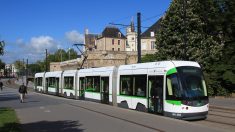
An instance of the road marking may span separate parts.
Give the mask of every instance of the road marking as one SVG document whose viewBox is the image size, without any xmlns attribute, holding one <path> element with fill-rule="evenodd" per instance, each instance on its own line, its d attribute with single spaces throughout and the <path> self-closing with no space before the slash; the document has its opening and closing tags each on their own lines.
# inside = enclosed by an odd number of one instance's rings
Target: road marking
<svg viewBox="0 0 235 132">
<path fill-rule="evenodd" d="M 48 113 L 52 112 L 50 110 L 45 110 L 44 112 Z"/>
<path fill-rule="evenodd" d="M 40 108 L 41 110 L 46 108 L 42 106 Z"/>
</svg>

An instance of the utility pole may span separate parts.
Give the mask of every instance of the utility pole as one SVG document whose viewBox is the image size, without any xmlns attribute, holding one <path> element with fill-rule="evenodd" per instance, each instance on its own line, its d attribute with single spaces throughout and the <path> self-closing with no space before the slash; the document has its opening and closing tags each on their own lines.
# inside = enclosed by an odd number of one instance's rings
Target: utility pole
<svg viewBox="0 0 235 132">
<path fill-rule="evenodd" d="M 46 61 L 45 70 L 47 73 L 47 68 L 48 70 L 47 65 L 47 49 L 45 49 L 46 51 Z"/>
<path fill-rule="evenodd" d="M 26 61 L 26 87 L 28 84 L 28 58 Z"/>
<path fill-rule="evenodd" d="M 138 55 L 138 59 L 137 63 L 141 63 L 141 14 L 139 11 L 137 14 L 137 45 Z"/>
</svg>

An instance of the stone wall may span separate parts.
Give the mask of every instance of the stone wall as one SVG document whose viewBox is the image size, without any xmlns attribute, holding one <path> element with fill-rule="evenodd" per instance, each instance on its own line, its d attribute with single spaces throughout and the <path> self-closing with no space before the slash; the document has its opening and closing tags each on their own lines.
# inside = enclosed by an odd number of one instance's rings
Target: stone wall
<svg viewBox="0 0 235 132">
<path fill-rule="evenodd" d="M 116 66 L 128 64 L 133 64 L 137 63 L 137 52 L 129 51 L 88 51 L 87 54 L 88 54 L 88 58 L 87 59 L 84 63 L 83 68 L 99 67 L 112 66 Z M 63 70 L 70 70 L 79 69 L 82 62 L 83 58 L 79 59 L 78 59 L 62 62 L 57 62 L 50 63 L 50 71 Z M 146 54 L 153 54 L 156 52 L 154 51 L 142 51 L 142 56 L 144 56 Z"/>
</svg>

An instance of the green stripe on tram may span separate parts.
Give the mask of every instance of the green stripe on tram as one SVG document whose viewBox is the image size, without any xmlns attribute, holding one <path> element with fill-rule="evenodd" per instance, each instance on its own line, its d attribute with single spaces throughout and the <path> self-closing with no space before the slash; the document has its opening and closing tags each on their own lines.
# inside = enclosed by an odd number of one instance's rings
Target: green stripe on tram
<svg viewBox="0 0 235 132">
<path fill-rule="evenodd" d="M 173 69 L 168 70 L 166 74 L 167 75 L 169 75 L 177 72 L 176 68 L 171 68 Z"/>
<path fill-rule="evenodd" d="M 181 105 L 181 101 L 171 100 L 166 100 L 167 103 L 175 105 Z"/>
<path fill-rule="evenodd" d="M 147 97 L 134 96 L 122 95 L 116 95 L 119 96 L 132 98 L 136 98 L 147 99 Z"/>
</svg>

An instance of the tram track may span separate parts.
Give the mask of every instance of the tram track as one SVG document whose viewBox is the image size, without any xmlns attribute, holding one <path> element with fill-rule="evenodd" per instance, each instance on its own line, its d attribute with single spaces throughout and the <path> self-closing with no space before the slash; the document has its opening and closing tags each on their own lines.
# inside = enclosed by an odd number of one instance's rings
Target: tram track
<svg viewBox="0 0 235 132">
<path fill-rule="evenodd" d="M 213 127 L 222 128 L 226 131 L 231 131 L 235 129 L 235 109 L 220 107 L 214 106 L 210 106 L 209 112 L 206 120 L 196 121 L 195 123 L 197 124 L 206 125 L 210 127 L 213 126 Z"/>
<path fill-rule="evenodd" d="M 164 130 L 158 129 L 147 125 L 141 124 L 137 122 L 122 118 L 115 116 L 105 113 L 91 109 L 81 106 L 76 105 L 69 103 L 68 105 L 78 108 L 80 108 L 93 112 L 103 115 L 113 118 L 127 122 L 133 124 L 147 128 L 155 131 L 162 132 L 166 132 Z"/>
</svg>

